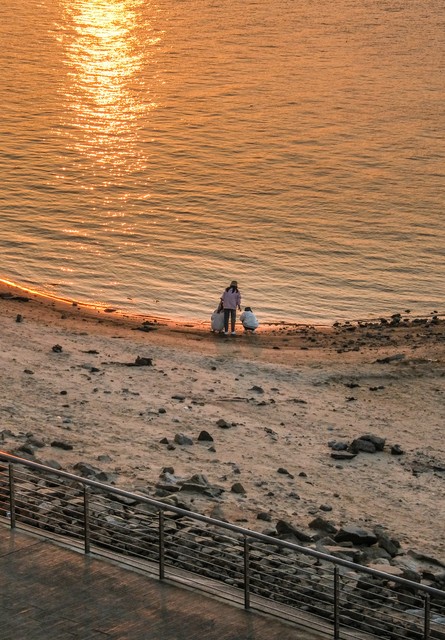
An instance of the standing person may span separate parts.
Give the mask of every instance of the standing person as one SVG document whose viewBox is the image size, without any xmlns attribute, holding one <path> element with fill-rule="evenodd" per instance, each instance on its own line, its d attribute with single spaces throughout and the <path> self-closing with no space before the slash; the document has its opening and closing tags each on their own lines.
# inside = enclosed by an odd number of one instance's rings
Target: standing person
<svg viewBox="0 0 445 640">
<path fill-rule="evenodd" d="M 224 309 L 224 334 L 227 335 L 229 326 L 229 317 L 231 322 L 231 334 L 235 335 L 236 312 L 237 308 L 241 311 L 241 295 L 238 289 L 237 281 L 233 280 L 230 285 L 230 286 L 225 289 L 221 297 L 221 301 Z"/>
</svg>

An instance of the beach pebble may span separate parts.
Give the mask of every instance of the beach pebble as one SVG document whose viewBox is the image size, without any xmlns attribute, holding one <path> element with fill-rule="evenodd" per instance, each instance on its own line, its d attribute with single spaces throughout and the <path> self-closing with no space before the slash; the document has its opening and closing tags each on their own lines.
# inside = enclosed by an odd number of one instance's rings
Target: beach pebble
<svg viewBox="0 0 445 640">
<path fill-rule="evenodd" d="M 343 451 L 347 450 L 348 446 L 348 444 L 344 442 L 332 441 L 328 441 L 328 446 L 335 451 Z"/>
<path fill-rule="evenodd" d="M 179 433 L 175 435 L 174 440 L 175 443 L 181 445 L 193 445 L 193 441 L 190 437 L 185 435 L 181 433 Z"/>
<path fill-rule="evenodd" d="M 134 364 L 137 366 L 153 366 L 153 361 L 151 357 L 143 357 L 137 356 Z"/>
<path fill-rule="evenodd" d="M 73 450 L 73 445 L 64 441 L 55 440 L 51 442 L 51 447 L 59 448 L 65 450 Z"/>
<path fill-rule="evenodd" d="M 246 492 L 242 484 L 238 482 L 232 485 L 231 490 L 232 493 L 241 494 L 245 494 Z"/>
<path fill-rule="evenodd" d="M 277 473 L 284 475 L 286 475 L 293 479 L 294 477 L 288 470 L 282 467 L 280 467 L 277 469 Z"/>
<path fill-rule="evenodd" d="M 213 438 L 209 432 L 205 430 L 202 430 L 199 435 L 198 437 L 198 441 L 202 441 L 213 442 Z"/>
<path fill-rule="evenodd" d="M 269 522 L 272 520 L 271 515 L 267 512 L 259 512 L 257 515 L 257 520 L 261 520 L 264 521 Z"/>
<path fill-rule="evenodd" d="M 336 460 L 345 460 L 345 461 L 354 459 L 355 458 L 357 454 L 346 451 L 335 451 L 331 452 L 331 457 Z"/>
<path fill-rule="evenodd" d="M 217 426 L 224 429 L 228 429 L 232 427 L 234 425 L 230 423 L 223 419 L 219 419 L 216 423 Z"/>
<path fill-rule="evenodd" d="M 396 444 L 392 446 L 390 450 L 391 455 L 399 456 L 404 454 L 404 452 L 400 445 Z"/>
</svg>

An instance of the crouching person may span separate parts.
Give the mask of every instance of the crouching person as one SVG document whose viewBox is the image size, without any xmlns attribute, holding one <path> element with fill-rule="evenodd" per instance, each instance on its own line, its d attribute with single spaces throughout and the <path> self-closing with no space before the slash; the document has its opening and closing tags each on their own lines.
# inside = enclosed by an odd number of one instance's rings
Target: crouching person
<svg viewBox="0 0 445 640">
<path fill-rule="evenodd" d="M 239 316 L 245 331 L 249 331 L 253 332 L 259 327 L 259 323 L 255 315 L 250 307 L 245 307 L 244 312 Z"/>
</svg>

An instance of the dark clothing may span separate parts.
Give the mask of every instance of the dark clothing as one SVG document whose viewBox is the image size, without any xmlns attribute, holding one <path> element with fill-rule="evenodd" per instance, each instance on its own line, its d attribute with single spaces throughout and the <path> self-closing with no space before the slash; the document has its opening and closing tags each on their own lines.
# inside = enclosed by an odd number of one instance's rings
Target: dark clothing
<svg viewBox="0 0 445 640">
<path fill-rule="evenodd" d="M 236 313 L 236 309 L 229 309 L 225 308 L 224 311 L 224 331 L 228 333 L 229 319 L 230 317 L 231 323 L 231 332 L 235 332 Z"/>
</svg>

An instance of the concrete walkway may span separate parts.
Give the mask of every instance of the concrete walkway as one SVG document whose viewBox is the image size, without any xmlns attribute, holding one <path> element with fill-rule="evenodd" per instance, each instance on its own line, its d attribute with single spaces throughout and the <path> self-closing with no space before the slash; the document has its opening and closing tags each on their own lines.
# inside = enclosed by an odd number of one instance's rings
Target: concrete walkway
<svg viewBox="0 0 445 640">
<path fill-rule="evenodd" d="M 250 612 L 190 590 L 162 582 L 103 559 L 90 557 L 23 532 L 0 526 L 0 640 L 282 640 L 326 640 L 326 636 L 307 630 L 302 630 L 257 612 Z"/>
</svg>

